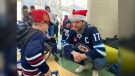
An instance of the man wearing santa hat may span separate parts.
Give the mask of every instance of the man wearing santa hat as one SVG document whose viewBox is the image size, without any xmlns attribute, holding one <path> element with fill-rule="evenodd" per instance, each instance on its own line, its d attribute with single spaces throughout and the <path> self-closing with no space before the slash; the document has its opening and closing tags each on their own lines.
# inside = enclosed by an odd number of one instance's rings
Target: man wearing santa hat
<svg viewBox="0 0 135 76">
<path fill-rule="evenodd" d="M 91 69 L 92 69 L 92 76 L 98 76 L 98 71 L 102 70 L 104 67 L 106 63 L 106 50 L 101 37 L 100 36 L 100 35 L 96 27 L 91 25 L 86 22 L 86 16 L 87 10 L 75 10 L 77 11 L 73 11 L 73 15 L 72 20 L 73 24 L 73 28 L 69 33 L 69 35 L 64 44 L 63 49 L 64 47 L 63 56 L 66 56 L 64 57 L 68 58 L 74 62 L 78 63 L 79 65 L 80 63 L 80 67 L 75 70 L 77 72 L 81 72 L 88 68 L 88 64 L 83 60 L 89 58 L 93 63 L 93 65 Z"/>
</svg>

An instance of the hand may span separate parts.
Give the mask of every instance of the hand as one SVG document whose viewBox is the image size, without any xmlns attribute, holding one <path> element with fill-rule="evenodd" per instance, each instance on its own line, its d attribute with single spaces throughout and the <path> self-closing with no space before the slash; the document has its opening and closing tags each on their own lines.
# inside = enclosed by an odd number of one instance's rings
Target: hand
<svg viewBox="0 0 135 76">
<path fill-rule="evenodd" d="M 45 76 L 52 76 L 51 73 L 50 69 L 46 74 L 43 75 Z"/>
<path fill-rule="evenodd" d="M 80 56 L 83 60 L 87 58 L 88 58 L 85 54 L 81 54 Z"/>
<path fill-rule="evenodd" d="M 73 51 L 71 54 L 73 55 L 75 63 L 76 62 L 79 62 L 83 59 L 80 57 L 81 53 Z"/>
<path fill-rule="evenodd" d="M 64 32 L 66 32 L 66 29 L 64 29 Z"/>
<path fill-rule="evenodd" d="M 46 36 L 49 40 L 51 37 L 47 34 L 46 35 Z"/>
</svg>

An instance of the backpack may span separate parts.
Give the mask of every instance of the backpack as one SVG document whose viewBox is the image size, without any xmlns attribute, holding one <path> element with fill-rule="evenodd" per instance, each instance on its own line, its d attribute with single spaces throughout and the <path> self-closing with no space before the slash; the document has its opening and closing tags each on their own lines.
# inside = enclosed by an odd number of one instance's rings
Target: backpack
<svg viewBox="0 0 135 76">
<path fill-rule="evenodd" d="M 39 32 L 39 30 L 31 28 L 27 29 L 28 28 L 21 30 L 17 32 L 17 42 L 19 46 L 21 46 L 25 47 L 27 44 L 29 40 L 32 36 L 34 34 L 38 32 Z"/>
<path fill-rule="evenodd" d="M 117 75 L 118 75 L 118 68 L 119 68 L 117 63 L 113 63 L 115 64 L 111 64 L 108 68 L 108 72 L 109 71 L 114 74 Z"/>
</svg>

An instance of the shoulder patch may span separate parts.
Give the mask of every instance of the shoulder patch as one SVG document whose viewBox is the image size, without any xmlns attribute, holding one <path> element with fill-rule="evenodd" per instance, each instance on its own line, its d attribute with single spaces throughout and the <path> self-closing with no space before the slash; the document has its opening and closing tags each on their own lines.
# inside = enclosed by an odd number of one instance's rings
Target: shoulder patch
<svg viewBox="0 0 135 76">
<path fill-rule="evenodd" d="M 93 27 L 92 26 L 92 25 L 88 24 L 87 28 Z"/>
</svg>

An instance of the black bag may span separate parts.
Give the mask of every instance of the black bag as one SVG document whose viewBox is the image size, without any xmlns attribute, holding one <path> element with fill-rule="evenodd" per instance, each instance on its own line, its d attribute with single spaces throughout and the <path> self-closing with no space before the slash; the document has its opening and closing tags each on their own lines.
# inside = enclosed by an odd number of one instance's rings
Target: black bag
<svg viewBox="0 0 135 76">
<path fill-rule="evenodd" d="M 23 46 L 23 47 L 27 45 L 28 42 L 32 35 L 40 31 L 37 29 L 29 28 L 27 29 L 28 28 L 21 30 L 17 32 L 17 42 L 19 46 Z"/>
<path fill-rule="evenodd" d="M 113 63 L 115 64 L 111 64 L 108 68 L 108 70 L 116 75 L 118 75 L 118 68 L 119 68 L 117 63 Z"/>
</svg>

